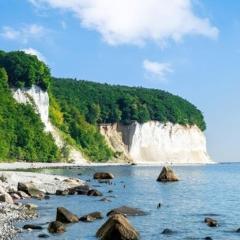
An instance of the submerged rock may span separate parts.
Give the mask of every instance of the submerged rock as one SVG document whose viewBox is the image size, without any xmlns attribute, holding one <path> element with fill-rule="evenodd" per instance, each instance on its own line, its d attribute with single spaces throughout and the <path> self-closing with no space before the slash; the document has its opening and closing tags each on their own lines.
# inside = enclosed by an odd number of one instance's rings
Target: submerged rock
<svg viewBox="0 0 240 240">
<path fill-rule="evenodd" d="M 105 172 L 98 172 L 94 174 L 93 178 L 96 179 L 101 179 L 99 180 L 104 179 L 113 179 L 114 177 L 115 176 L 111 173 Z"/>
<path fill-rule="evenodd" d="M 107 216 L 111 216 L 115 214 L 121 214 L 125 216 L 143 216 L 147 214 L 143 211 L 137 208 L 134 208 L 126 206 L 121 206 L 121 207 L 113 209 L 107 213 Z"/>
<path fill-rule="evenodd" d="M 164 182 L 170 182 L 179 181 L 178 177 L 175 174 L 172 168 L 168 166 L 164 166 L 161 171 L 160 175 L 158 176 L 157 181 Z"/>
<path fill-rule="evenodd" d="M 80 221 L 87 222 L 91 222 L 96 220 L 97 219 L 102 219 L 103 217 L 101 212 L 96 212 L 98 211 L 94 212 L 93 212 L 83 216 L 79 218 Z"/>
<path fill-rule="evenodd" d="M 61 233 L 65 232 L 65 226 L 62 222 L 56 221 L 52 221 L 54 222 L 50 222 L 48 227 L 48 231 L 51 233 Z"/>
<path fill-rule="evenodd" d="M 79 221 L 78 217 L 65 208 L 61 207 L 57 208 L 56 222 L 57 221 L 64 223 L 74 223 Z"/>
<path fill-rule="evenodd" d="M 204 222 L 210 227 L 217 227 L 218 225 L 218 224 L 217 220 L 216 220 L 212 218 L 207 217 L 207 218 L 204 219 Z"/>
<path fill-rule="evenodd" d="M 103 194 L 99 191 L 95 189 L 92 189 L 88 191 L 87 195 L 90 196 L 103 196 Z"/>
<path fill-rule="evenodd" d="M 102 240 L 137 240 L 139 239 L 139 235 L 138 233 L 130 223 L 123 215 L 119 214 L 116 214 L 112 216 L 101 226 L 101 228 L 97 231 L 96 236 Z"/>
<path fill-rule="evenodd" d="M 29 229 L 38 230 L 42 230 L 43 228 L 43 227 L 38 225 L 32 224 L 27 224 L 23 226 L 23 229 Z"/>
<path fill-rule="evenodd" d="M 171 229 L 165 228 L 167 229 L 164 229 L 161 233 L 161 234 L 170 235 L 174 233 Z"/>
<path fill-rule="evenodd" d="M 25 192 L 26 193 L 32 197 L 34 198 L 43 199 L 45 196 L 44 192 L 38 189 L 33 183 L 29 182 L 25 183 L 19 182 L 18 185 L 18 190 L 21 191 Z"/>
<path fill-rule="evenodd" d="M 40 234 L 39 233 L 38 238 L 49 238 L 50 236 L 46 234 Z"/>
</svg>

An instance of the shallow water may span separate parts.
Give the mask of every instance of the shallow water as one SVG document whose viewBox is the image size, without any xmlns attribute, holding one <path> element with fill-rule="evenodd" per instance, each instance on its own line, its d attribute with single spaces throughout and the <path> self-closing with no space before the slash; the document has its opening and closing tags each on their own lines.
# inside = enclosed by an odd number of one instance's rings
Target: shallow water
<svg viewBox="0 0 240 240">
<path fill-rule="evenodd" d="M 98 200 L 102 197 L 92 197 L 75 195 L 73 196 L 53 196 L 48 200 L 33 200 L 39 207 L 39 218 L 30 222 L 40 224 L 55 220 L 56 208 L 62 206 L 67 208 L 79 216 L 95 211 L 101 211 L 104 215 L 113 208 L 125 205 L 133 207 L 138 207 L 147 212 L 146 216 L 129 217 L 130 221 L 139 232 L 142 240 L 148 240 L 171 239 L 177 240 L 188 239 L 203 239 L 207 236 L 220 240 L 234 240 L 240 238 L 240 233 L 233 232 L 240 227 L 240 190 L 239 186 L 240 180 L 240 164 L 218 164 L 216 165 L 194 166 L 178 166 L 173 168 L 181 179 L 181 181 L 172 183 L 160 183 L 155 181 L 162 167 L 117 166 L 105 167 L 88 167 L 77 169 L 48 169 L 38 170 L 38 172 L 47 173 L 58 174 L 75 177 L 79 177 L 84 180 L 91 179 L 90 184 L 102 192 L 106 196 L 115 196 L 110 198 L 112 202 L 103 202 Z M 51 235 L 48 239 L 71 240 L 79 239 L 86 240 L 94 240 L 96 231 L 107 219 L 107 216 L 102 220 L 98 220 L 92 223 L 85 223 L 81 222 L 67 226 L 67 232 L 63 234 Z M 112 185 L 100 184 L 96 181 L 92 180 L 92 174 L 97 171 L 109 171 L 116 175 Z M 43 231 L 39 231 L 25 232 L 18 235 L 18 239 L 38 239 L 39 233 L 48 233 L 46 223 Z M 210 216 L 213 214 L 220 224 L 219 228 L 209 228 L 203 221 L 206 216 Z M 176 231 L 175 234 L 167 236 L 160 234 L 166 227 Z M 157 204 L 162 202 L 162 207 L 157 210 Z M 109 190 L 113 190 L 113 193 L 108 193 Z M 18 225 L 23 226 L 27 222 Z"/>
</svg>

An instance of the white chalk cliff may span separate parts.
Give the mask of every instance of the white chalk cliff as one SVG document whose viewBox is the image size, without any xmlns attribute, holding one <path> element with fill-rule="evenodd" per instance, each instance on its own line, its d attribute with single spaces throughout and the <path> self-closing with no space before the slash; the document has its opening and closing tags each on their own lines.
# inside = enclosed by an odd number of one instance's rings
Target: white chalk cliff
<svg viewBox="0 0 240 240">
<path fill-rule="evenodd" d="M 135 122 L 128 126 L 120 124 L 107 124 L 100 126 L 100 130 L 113 149 L 120 153 L 121 152 L 124 160 L 132 161 L 138 163 L 180 164 L 191 164 L 195 163 L 199 164 L 210 163 L 212 162 L 207 152 L 206 145 L 206 139 L 203 132 L 196 126 L 184 126 L 177 124 L 168 123 L 164 124 L 156 121 L 149 121 L 149 122 L 142 124 Z"/>
<path fill-rule="evenodd" d="M 12 89 L 13 96 L 18 103 L 29 104 L 31 104 L 35 110 L 39 115 L 45 127 L 45 131 L 50 132 L 52 135 L 55 141 L 57 146 L 61 148 L 66 144 L 61 135 L 58 129 L 54 127 L 50 121 L 49 116 L 49 97 L 47 91 L 43 91 L 40 87 L 33 85 L 31 88 L 27 89 Z M 82 163 L 86 163 L 87 162 L 79 150 L 71 146 L 68 146 L 70 151 L 69 152 L 69 160 L 73 161 L 80 164 Z"/>
<path fill-rule="evenodd" d="M 135 122 L 128 126 L 120 124 L 105 124 L 100 126 L 100 133 L 105 136 L 105 138 L 111 148 L 117 153 L 118 157 L 113 160 L 120 162 L 150 163 L 168 164 L 172 163 L 177 164 L 209 163 L 212 162 L 207 153 L 206 144 L 206 140 L 203 132 L 196 126 L 184 126 L 177 124 L 168 123 L 164 124 L 156 121 L 149 121 L 149 122 L 142 124 Z M 48 93 L 37 86 L 33 86 L 29 89 L 12 89 L 13 95 L 17 102 L 27 104 L 27 103 L 31 104 L 39 115 L 45 127 L 45 131 L 50 132 L 55 140 L 57 146 L 61 148 L 66 144 L 59 130 L 51 124 L 49 117 L 49 98 Z M 80 164 L 84 164 L 87 162 L 79 150 L 69 145 L 70 152 L 69 159 Z"/>
</svg>

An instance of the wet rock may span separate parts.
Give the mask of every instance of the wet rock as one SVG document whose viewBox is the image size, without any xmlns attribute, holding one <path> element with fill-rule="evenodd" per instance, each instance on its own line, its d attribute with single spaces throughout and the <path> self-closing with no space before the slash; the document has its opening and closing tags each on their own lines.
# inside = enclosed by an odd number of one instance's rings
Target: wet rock
<svg viewBox="0 0 240 240">
<path fill-rule="evenodd" d="M 88 191 L 87 195 L 90 196 L 103 196 L 103 194 L 99 191 L 95 189 L 92 189 Z"/>
<path fill-rule="evenodd" d="M 5 194 L 1 194 L 0 197 L 0 202 L 5 202 L 6 203 L 13 204 L 14 203 L 12 197 L 7 193 L 3 193 Z"/>
<path fill-rule="evenodd" d="M 125 216 L 143 216 L 147 214 L 143 211 L 137 208 L 134 208 L 126 206 L 121 206 L 121 207 L 113 209 L 107 213 L 107 216 L 110 216 L 116 214 L 121 214 Z"/>
<path fill-rule="evenodd" d="M 204 220 L 205 223 L 210 227 L 217 227 L 218 225 L 218 224 L 217 220 L 216 220 L 212 218 L 206 217 Z"/>
<path fill-rule="evenodd" d="M 111 173 L 107 172 L 98 172 L 94 174 L 93 178 L 96 179 L 113 179 L 114 177 L 115 176 Z"/>
<path fill-rule="evenodd" d="M 26 183 L 23 183 L 19 182 L 18 185 L 18 190 L 21 191 L 25 192 L 26 193 L 32 197 L 35 198 L 39 199 L 43 199 L 45 195 L 44 192 L 43 192 L 37 188 L 34 184 L 30 182 Z"/>
<path fill-rule="evenodd" d="M 205 240 L 214 240 L 210 237 L 208 236 L 203 239 Z"/>
<path fill-rule="evenodd" d="M 11 193 L 10 196 L 11 196 L 13 200 L 20 200 L 22 198 L 16 193 Z"/>
<path fill-rule="evenodd" d="M 240 233 L 240 228 L 239 228 L 235 231 L 238 233 Z"/>
<path fill-rule="evenodd" d="M 87 195 L 87 194 L 90 189 L 88 185 L 82 185 L 84 186 L 80 186 L 73 188 L 68 189 L 70 193 L 71 192 L 75 194 L 76 193 L 79 195 Z"/>
<path fill-rule="evenodd" d="M 58 207 L 60 208 L 57 208 L 57 212 L 56 221 L 59 221 L 63 223 L 74 223 L 79 221 L 78 217 L 65 208 L 61 207 Z"/>
<path fill-rule="evenodd" d="M 56 192 L 56 196 L 57 195 L 65 196 L 69 194 L 69 190 L 57 190 Z"/>
<path fill-rule="evenodd" d="M 32 224 L 27 224 L 23 226 L 23 229 L 29 229 L 38 230 L 42 230 L 43 228 L 43 227 L 38 225 Z"/>
<path fill-rule="evenodd" d="M 51 199 L 50 198 L 50 196 L 49 195 L 45 195 L 44 199 L 47 200 Z"/>
<path fill-rule="evenodd" d="M 50 236 L 46 234 L 40 234 L 39 233 L 38 238 L 49 238 Z"/>
<path fill-rule="evenodd" d="M 48 226 L 48 231 L 51 233 L 61 233 L 65 232 L 65 225 L 62 223 L 58 221 L 52 221 L 54 222 L 50 222 Z"/>
<path fill-rule="evenodd" d="M 161 234 L 170 235 L 174 233 L 171 229 L 165 228 L 167 229 L 164 229 L 161 233 Z"/>
<path fill-rule="evenodd" d="M 111 239 L 118 240 L 137 240 L 139 239 L 139 235 L 138 233 L 130 223 L 123 215 L 119 214 L 116 214 L 112 216 L 101 226 L 101 228 L 97 231 L 96 235 L 99 239 L 104 240 L 113 240 Z"/>
<path fill-rule="evenodd" d="M 164 182 L 170 182 L 179 181 L 178 177 L 175 174 L 172 168 L 168 166 L 164 166 L 161 171 L 160 175 L 158 176 L 157 181 Z"/>
<path fill-rule="evenodd" d="M 22 199 L 26 199 L 31 197 L 26 193 L 22 191 L 18 191 L 17 193 Z"/>
<path fill-rule="evenodd" d="M 103 217 L 101 213 L 102 212 L 94 212 L 90 213 L 79 218 L 80 221 L 86 222 L 90 222 L 94 221 L 98 219 L 102 219 Z"/>
<path fill-rule="evenodd" d="M 37 210 L 38 206 L 34 204 L 25 204 L 25 207 L 29 210 Z"/>
</svg>

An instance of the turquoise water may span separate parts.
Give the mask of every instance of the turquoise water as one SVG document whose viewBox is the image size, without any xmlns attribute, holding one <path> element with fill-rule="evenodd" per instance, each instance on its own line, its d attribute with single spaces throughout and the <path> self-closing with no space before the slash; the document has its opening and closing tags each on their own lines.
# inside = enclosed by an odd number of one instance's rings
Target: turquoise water
<svg viewBox="0 0 240 240">
<path fill-rule="evenodd" d="M 67 208 L 79 216 L 95 211 L 101 211 L 106 217 L 102 220 L 98 220 L 92 223 L 85 223 L 81 222 L 67 226 L 67 233 L 55 235 L 51 235 L 48 239 L 71 240 L 77 239 L 88 240 L 94 240 L 97 229 L 107 220 L 106 213 L 113 208 L 124 205 L 141 208 L 149 214 L 145 216 L 129 217 L 130 221 L 139 232 L 142 240 L 177 239 L 203 239 L 208 236 L 218 240 L 231 240 L 240 239 L 240 233 L 233 232 L 240 227 L 240 164 L 216 164 L 218 165 L 194 166 L 179 166 L 173 168 L 182 180 L 174 183 L 160 183 L 155 181 L 162 167 L 115 166 L 109 167 L 97 167 L 74 169 L 63 169 L 40 170 L 38 172 L 58 174 L 75 177 L 79 177 L 86 180 L 91 179 L 90 184 L 102 192 L 106 196 L 114 196 L 110 198 L 112 202 L 103 202 L 98 200 L 102 197 L 92 197 L 75 195 L 73 196 L 53 196 L 48 200 L 33 200 L 39 207 L 39 218 L 31 222 L 42 224 L 55 220 L 56 208 L 62 206 Z M 100 184 L 96 181 L 92 180 L 92 174 L 97 171 L 109 171 L 116 175 L 112 185 Z M 44 224 L 44 230 L 21 233 L 18 237 L 20 239 L 38 239 L 39 233 L 47 233 L 47 224 Z M 212 216 L 217 219 L 220 225 L 218 228 L 210 228 L 202 222 L 206 216 Z M 169 228 L 175 231 L 175 234 L 168 236 L 160 234 L 165 228 Z M 157 210 L 157 204 L 162 202 L 162 207 Z M 27 223 L 20 223 L 20 227 Z M 108 193 L 109 190 L 113 190 L 113 193 Z"/>
</svg>

